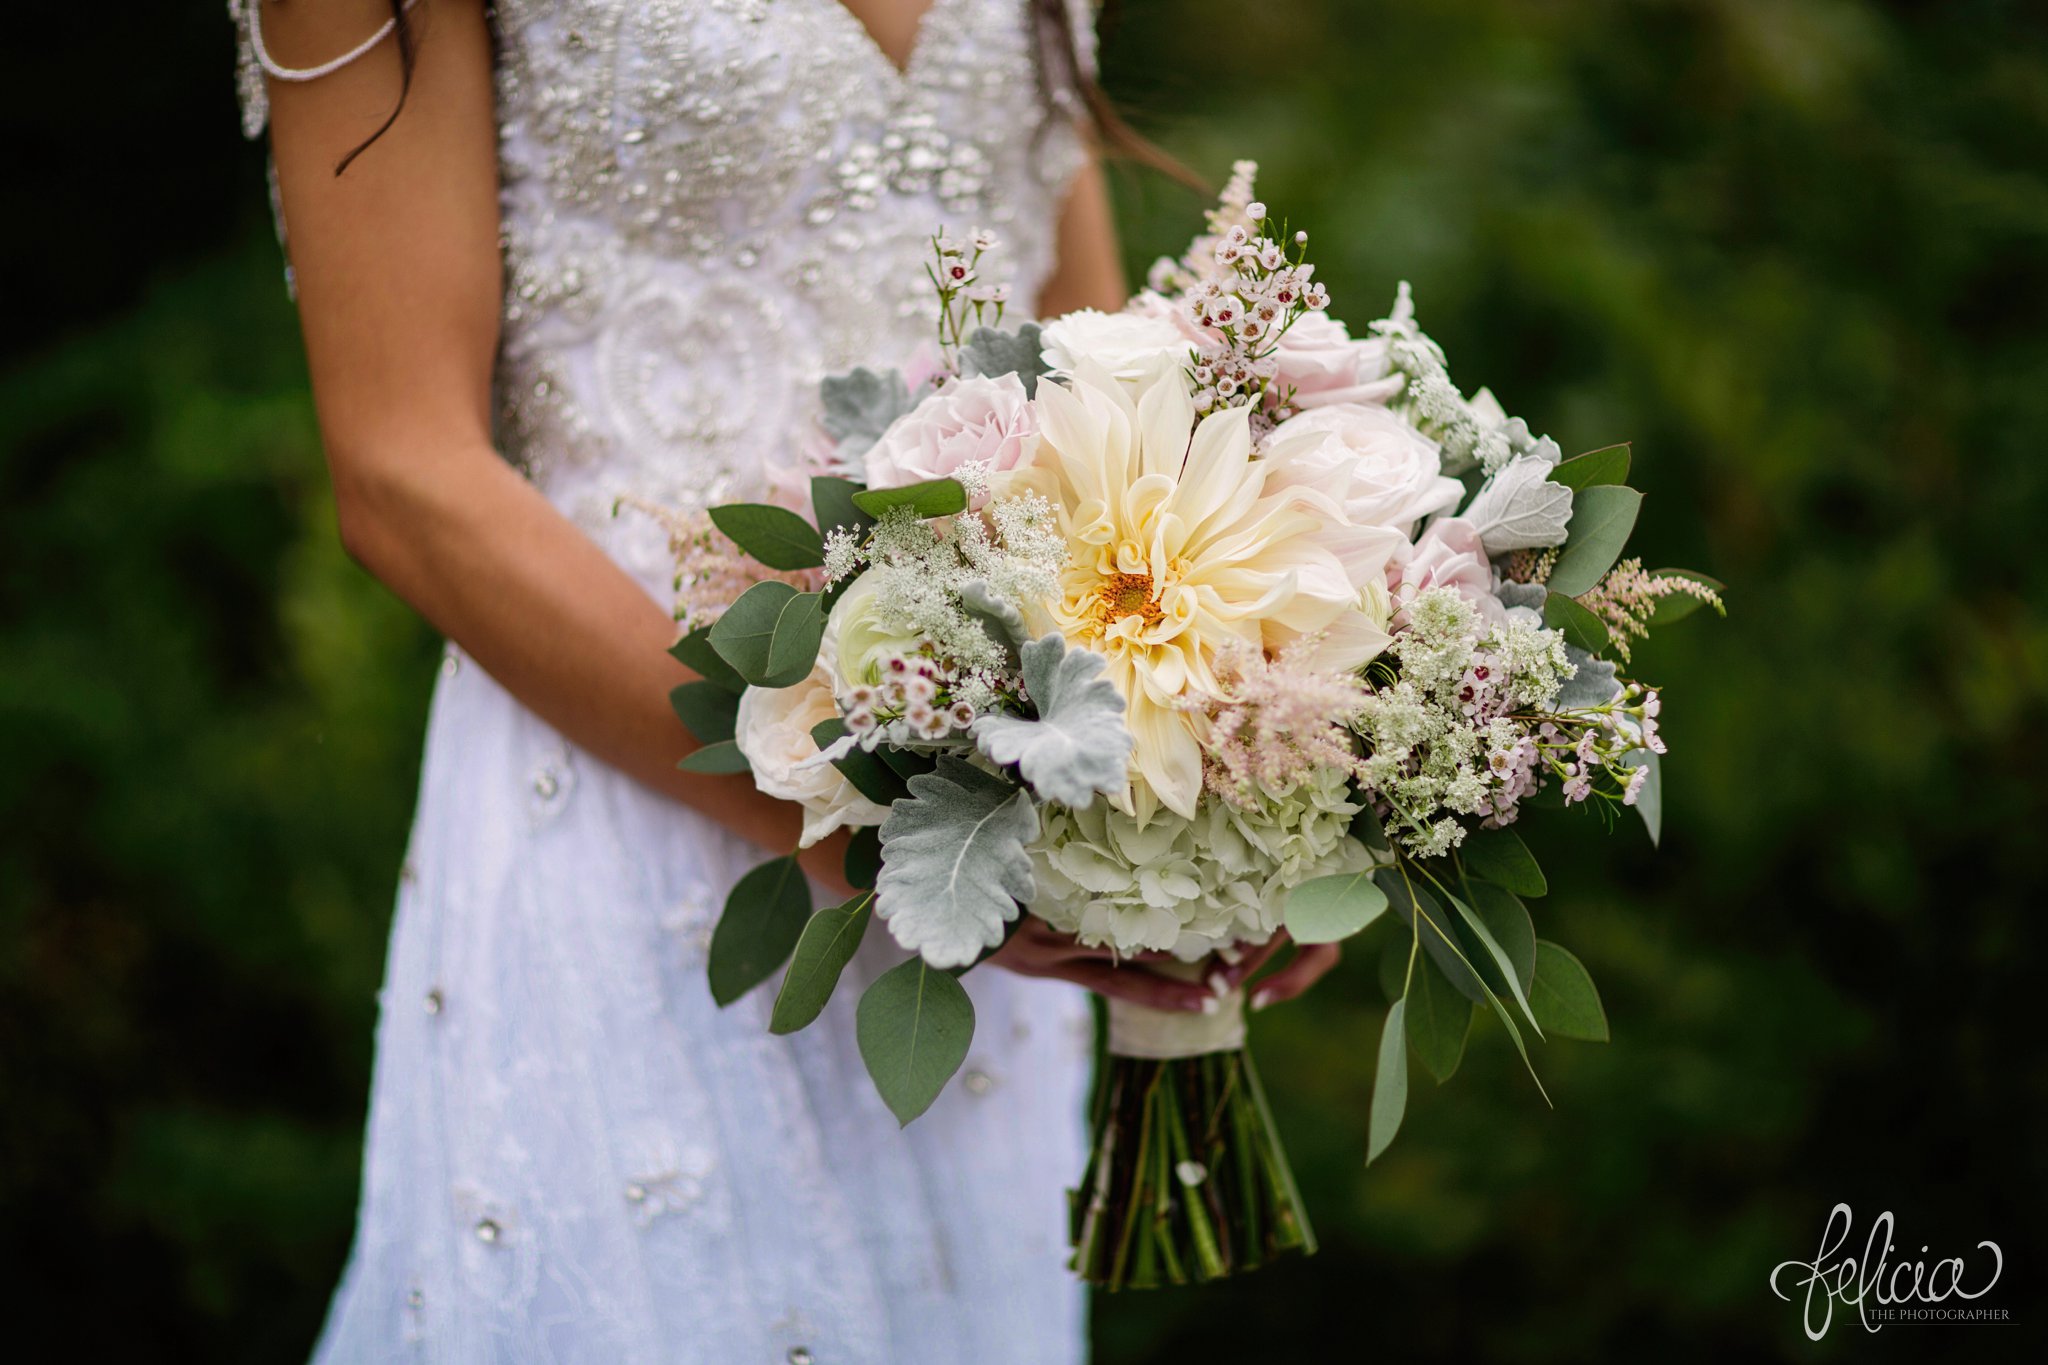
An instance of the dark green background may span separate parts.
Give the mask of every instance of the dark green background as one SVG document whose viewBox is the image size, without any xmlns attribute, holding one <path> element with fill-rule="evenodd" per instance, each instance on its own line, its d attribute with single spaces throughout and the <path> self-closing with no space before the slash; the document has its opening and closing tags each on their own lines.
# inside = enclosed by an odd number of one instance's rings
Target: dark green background
<svg viewBox="0 0 2048 1365">
<path fill-rule="evenodd" d="M 1549 813 L 1530 832 L 1554 883 L 1538 928 L 1578 949 L 1603 987 L 1616 1042 L 1543 1048 L 1550 1113 L 1488 1024 L 1452 1086 L 1418 1092 L 1397 1147 L 1368 1172 L 1361 1154 L 1381 1002 L 1362 953 L 1306 1005 L 1259 1019 L 1258 1045 L 1323 1236 L 1324 1254 L 1220 1289 L 1101 1302 L 1102 1361 L 1434 1359 L 1516 1361 L 2039 1357 L 2045 1080 L 2039 1052 L 2048 486 L 2048 6 L 1987 1 L 1155 0 L 1130 5 L 1106 39 L 1106 82 L 1141 124 L 1212 177 L 1253 155 L 1267 201 L 1307 226 L 1340 317 L 1373 318 L 1405 276 L 1465 384 L 1484 383 L 1571 449 L 1635 440 L 1645 553 L 1731 582 L 1729 621 L 1696 616 L 1641 652 L 1640 673 L 1667 686 L 1667 844 Z M 7 1340 L 50 1333 L 51 1358 L 289 1362 L 304 1357 L 348 1243 L 382 940 L 410 804 L 436 640 L 340 554 L 255 153 L 234 137 L 228 26 L 208 4 L 22 7 L 0 61 L 8 98 L 0 396 L 0 1178 Z M 1764 1283 L 1772 1264 L 1811 1255 L 1836 1200 L 1869 1221 L 1892 1208 L 1907 1255 L 2002 1244 L 2007 1328 L 1837 1328 L 1816 1348 Z M 1156 178 L 1121 183 L 1132 268 L 1186 240 L 1199 202 Z"/>
</svg>

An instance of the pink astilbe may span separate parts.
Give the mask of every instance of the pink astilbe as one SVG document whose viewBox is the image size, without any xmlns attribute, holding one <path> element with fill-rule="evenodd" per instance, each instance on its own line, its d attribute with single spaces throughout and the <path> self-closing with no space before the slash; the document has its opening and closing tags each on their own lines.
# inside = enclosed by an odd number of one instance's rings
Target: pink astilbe
<svg viewBox="0 0 2048 1365">
<path fill-rule="evenodd" d="M 1222 695 L 1199 707 L 1208 720 L 1205 748 L 1205 787 L 1240 809 L 1252 807 L 1261 795 L 1285 795 L 1320 771 L 1334 769 L 1355 775 L 1361 771 L 1356 741 L 1349 728 L 1369 694 L 1366 684 L 1357 676 L 1315 669 L 1309 662 L 1315 641 L 1304 639 L 1289 646 L 1270 661 L 1258 647 L 1239 641 L 1223 647 L 1214 661 Z"/>
<path fill-rule="evenodd" d="M 630 507 L 658 522 L 669 535 L 671 553 L 675 563 L 673 616 L 685 632 L 712 625 L 735 600 L 754 584 L 774 578 L 803 592 L 814 591 L 823 586 L 816 570 L 783 572 L 771 571 L 743 551 L 713 525 L 708 512 L 683 513 L 629 494 L 619 499 L 614 510 Z"/>
<path fill-rule="evenodd" d="M 1647 637 L 1651 620 L 1661 600 L 1674 595 L 1688 595 L 1720 612 L 1726 612 L 1719 594 L 1711 586 L 1694 579 L 1670 575 L 1653 575 L 1644 571 L 1641 559 L 1631 558 L 1618 563 L 1597 586 L 1577 599 L 1599 617 L 1608 628 L 1612 646 L 1623 663 L 1630 661 L 1632 640 Z"/>
</svg>

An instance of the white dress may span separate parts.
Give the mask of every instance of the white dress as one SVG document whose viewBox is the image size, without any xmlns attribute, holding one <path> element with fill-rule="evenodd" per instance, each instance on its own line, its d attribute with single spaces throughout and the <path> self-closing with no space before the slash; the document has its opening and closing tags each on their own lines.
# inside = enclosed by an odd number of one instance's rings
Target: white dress
<svg viewBox="0 0 2048 1365">
<path fill-rule="evenodd" d="M 671 1362 L 710 1365 L 1061 1365 L 1084 1357 L 1085 1299 L 1064 1265 L 1065 1188 L 1081 1173 L 1090 1017 L 1078 990 L 983 969 L 966 977 L 979 1025 L 964 1070 L 926 1115 L 902 1131 L 875 1094 L 854 1046 L 853 1005 L 865 983 L 901 957 L 877 924 L 825 1017 L 792 1039 L 767 1033 L 772 984 L 721 1012 L 704 981 L 707 940 L 727 889 L 762 853 L 571 746 L 452 648 L 433 699 L 416 821 L 399 891 L 381 1010 L 357 1240 L 316 1354 L 317 1361 Z M 502 449 L 570 516 L 664 601 L 670 568 L 661 529 L 612 505 L 625 493 L 684 510 L 757 492 L 770 465 L 789 466 L 811 438 L 817 378 L 858 362 L 898 363 L 931 332 L 924 239 L 939 226 L 995 228 L 1015 298 L 1030 299 L 1049 270 L 1056 204 L 1079 159 L 1070 124 L 1049 116 L 1037 29 L 1025 0 L 935 0 L 906 74 L 896 70 L 840 0 L 499 0 L 495 8 L 507 281 L 500 403 Z M 249 131 L 264 114 L 240 1 Z"/>
</svg>

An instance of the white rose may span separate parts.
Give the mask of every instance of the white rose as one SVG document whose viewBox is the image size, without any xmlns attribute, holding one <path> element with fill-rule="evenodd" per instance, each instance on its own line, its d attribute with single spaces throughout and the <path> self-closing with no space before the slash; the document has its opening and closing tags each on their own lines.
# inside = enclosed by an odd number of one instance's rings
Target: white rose
<svg viewBox="0 0 2048 1365">
<path fill-rule="evenodd" d="M 825 635 L 837 660 L 835 670 L 840 688 L 878 682 L 883 661 L 891 656 L 913 654 L 922 642 L 918 634 L 892 632 L 878 618 L 879 592 L 873 575 L 862 575 L 847 587 L 833 607 Z M 821 649 L 821 660 L 827 652 Z"/>
<path fill-rule="evenodd" d="M 1293 390 L 1293 405 L 1303 410 L 1340 404 L 1384 404 L 1401 391 L 1406 379 L 1391 370 L 1388 359 L 1389 341 L 1380 335 L 1364 340 L 1353 339 L 1342 322 L 1321 311 L 1311 311 L 1298 318 L 1280 337 L 1275 354 L 1278 367 L 1274 386 L 1282 392 Z"/>
<path fill-rule="evenodd" d="M 1074 374 L 1084 361 L 1091 361 L 1121 381 L 1139 380 L 1156 372 L 1164 362 L 1186 365 L 1192 345 L 1179 328 L 1165 318 L 1125 312 L 1110 314 L 1092 309 L 1082 309 L 1065 315 L 1045 326 L 1041 336 L 1043 361 L 1057 373 Z"/>
<path fill-rule="evenodd" d="M 1038 445 L 1037 415 L 1016 374 L 994 377 L 969 377 L 926 399 L 891 424 L 865 456 L 866 483 L 870 488 L 892 488 L 939 478 L 957 477 L 966 465 L 979 464 L 990 474 L 1006 473 L 1029 465 Z"/>
<path fill-rule="evenodd" d="M 1308 411 L 1282 423 L 1266 441 L 1262 453 L 1277 466 L 1273 477 L 1282 485 L 1317 488 L 1337 501 L 1353 524 L 1391 528 L 1409 536 L 1420 519 L 1453 508 L 1464 496 L 1461 483 L 1442 474 L 1439 447 L 1387 408 L 1342 402 Z"/>
<path fill-rule="evenodd" d="M 739 701 L 735 740 L 752 767 L 756 788 L 770 796 L 799 803 L 805 812 L 800 847 L 810 847 L 837 829 L 880 825 L 889 811 L 863 797 L 831 763 L 813 762 L 821 751 L 812 736 L 813 727 L 840 714 L 834 699 L 836 656 L 832 630 L 828 630 L 810 677 L 794 686 L 780 689 L 749 687 Z"/>
</svg>

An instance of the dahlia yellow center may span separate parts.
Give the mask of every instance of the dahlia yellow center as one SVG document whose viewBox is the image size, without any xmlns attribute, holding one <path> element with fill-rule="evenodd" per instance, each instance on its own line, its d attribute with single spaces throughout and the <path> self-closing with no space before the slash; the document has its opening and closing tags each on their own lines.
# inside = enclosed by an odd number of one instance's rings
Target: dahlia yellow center
<svg viewBox="0 0 2048 1365">
<path fill-rule="evenodd" d="M 1069 549 L 1056 600 L 1024 604 L 1033 630 L 1057 629 L 1071 644 L 1105 655 L 1108 675 L 1126 699 L 1134 746 L 1132 787 L 1119 805 L 1147 820 L 1158 804 L 1192 818 L 1201 791 L 1201 752 L 1189 701 L 1216 693 L 1213 655 L 1232 639 L 1276 649 L 1302 636 L 1316 635 L 1331 666 L 1361 666 L 1384 646 L 1387 636 L 1358 608 L 1370 582 L 1381 582 L 1395 536 L 1377 528 L 1357 533 L 1334 501 L 1316 489 L 1273 479 L 1274 465 L 1254 457 L 1245 409 L 1224 410 L 1196 423 L 1185 376 L 1177 365 L 1166 365 L 1134 384 L 1083 360 L 1068 386 L 1044 381 L 1037 393 L 1043 444 L 1032 466 L 1000 477 L 998 493 L 1035 491 L 1052 502 Z"/>
</svg>

